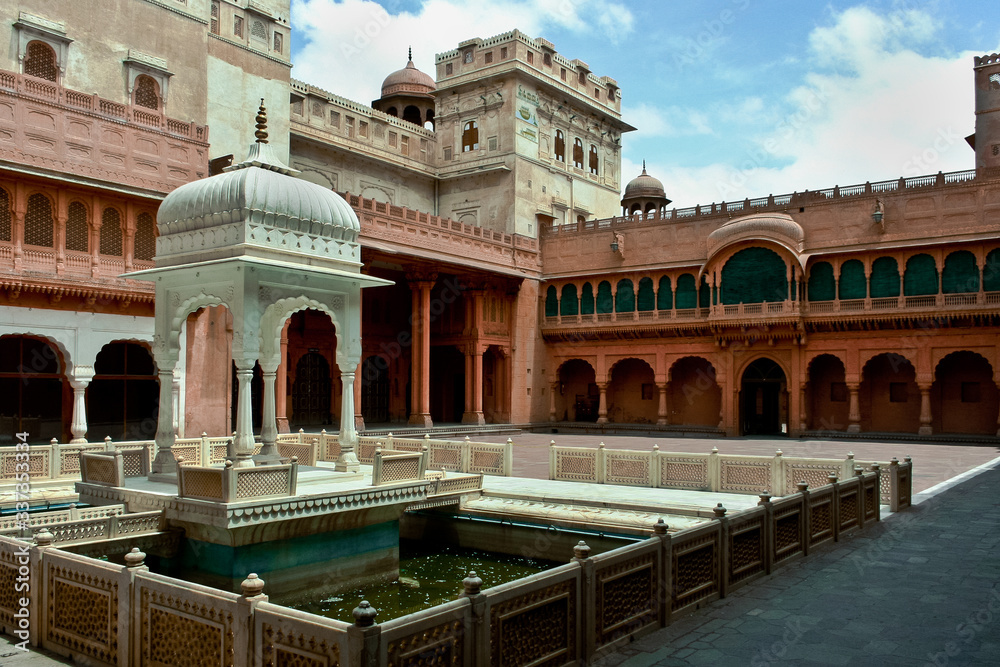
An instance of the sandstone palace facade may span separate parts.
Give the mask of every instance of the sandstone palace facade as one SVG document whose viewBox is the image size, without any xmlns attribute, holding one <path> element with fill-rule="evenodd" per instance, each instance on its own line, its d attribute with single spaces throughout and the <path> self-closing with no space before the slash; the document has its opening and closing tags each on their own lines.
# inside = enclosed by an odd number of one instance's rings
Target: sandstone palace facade
<svg viewBox="0 0 1000 667">
<path fill-rule="evenodd" d="M 998 435 L 1000 395 L 1000 55 L 975 58 L 975 124 L 967 171 L 853 185 L 788 184 L 793 193 L 674 210 L 663 184 L 651 175 L 621 175 L 621 136 L 633 129 L 622 116 L 617 81 L 557 52 L 552 43 L 517 32 L 466 41 L 437 56 L 434 77 L 408 63 L 385 78 L 379 99 L 364 105 L 291 78 L 289 3 L 284 0 L 121 0 L 115 13 L 94 12 L 84 3 L 20 0 L 3 8 L 0 25 L 0 178 L 0 441 L 26 430 L 35 441 L 153 438 L 160 378 L 153 360 L 153 284 L 122 275 L 154 266 L 157 204 L 174 188 L 242 160 L 254 135 L 253 116 L 264 97 L 271 144 L 301 178 L 341 193 L 360 217 L 363 272 L 395 284 L 366 290 L 361 304 L 363 349 L 354 390 L 357 415 L 342 415 L 334 324 L 322 311 L 300 310 L 285 323 L 275 392 L 281 428 L 333 425 L 344 419 L 392 428 L 450 423 L 601 424 L 727 435 L 869 433 Z M 224 307 L 193 307 L 181 325 L 185 351 L 173 374 L 177 433 L 227 433 L 233 429 L 232 320 Z M 262 372 L 256 369 L 254 388 L 258 407 Z"/>
</svg>

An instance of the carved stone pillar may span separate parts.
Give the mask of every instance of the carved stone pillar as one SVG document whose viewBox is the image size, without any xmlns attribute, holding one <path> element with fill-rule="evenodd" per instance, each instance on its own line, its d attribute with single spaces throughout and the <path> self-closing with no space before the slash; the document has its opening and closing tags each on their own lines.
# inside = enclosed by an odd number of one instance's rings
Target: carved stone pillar
<svg viewBox="0 0 1000 667">
<path fill-rule="evenodd" d="M 261 364 L 262 369 L 263 389 L 261 436 L 261 451 L 259 455 L 252 457 L 257 464 L 277 462 L 280 457 L 276 444 L 277 430 L 275 390 L 275 385 L 278 365 L 277 360 L 270 360 Z"/>
<path fill-rule="evenodd" d="M 285 323 L 280 340 L 280 361 L 276 375 L 275 398 L 276 423 L 278 432 L 283 433 L 290 432 L 287 415 L 287 377 L 288 370 L 286 366 L 288 341 L 287 334 L 289 320 Z"/>
<path fill-rule="evenodd" d="M 601 424 L 608 424 L 607 411 L 607 382 L 603 382 L 598 384 L 599 392 L 599 399 L 598 418 L 596 423 Z"/>
<path fill-rule="evenodd" d="M 356 455 L 357 433 L 352 416 L 355 412 L 354 403 L 354 390 L 355 374 L 353 370 L 348 372 L 341 372 L 342 388 L 342 399 L 340 429 L 338 440 L 340 447 L 340 455 L 334 468 L 340 472 L 355 472 L 359 471 L 360 463 Z"/>
<path fill-rule="evenodd" d="M 88 428 L 86 408 L 86 388 L 92 380 L 94 375 L 94 367 L 74 367 L 72 376 L 69 381 L 74 394 L 71 428 L 72 439 L 70 444 L 87 443 L 86 436 Z"/>
<path fill-rule="evenodd" d="M 669 422 L 668 395 L 669 382 L 663 382 L 661 383 L 657 383 L 659 397 L 657 425 L 667 425 Z"/>
<path fill-rule="evenodd" d="M 159 386 L 158 426 L 155 438 L 157 452 L 151 466 L 151 476 L 176 474 L 176 463 L 172 450 L 175 438 L 173 411 L 174 406 L 173 395 L 173 369 L 176 364 L 176 360 L 165 360 L 157 359 Z"/>
<path fill-rule="evenodd" d="M 461 423 L 483 425 L 485 422 L 482 407 L 483 384 L 482 380 L 483 370 L 483 350 L 479 345 L 471 344 L 466 352 L 466 366 L 467 370 L 466 381 L 467 392 L 465 410 Z"/>
<path fill-rule="evenodd" d="M 807 397 L 806 384 L 804 383 L 800 385 L 799 400 L 799 432 L 801 433 L 807 430 L 808 424 Z"/>
<path fill-rule="evenodd" d="M 859 383 L 853 382 L 848 382 L 847 386 L 849 394 L 849 408 L 847 433 L 861 433 L 860 421 L 861 417 L 860 411 L 859 394 Z"/>
<path fill-rule="evenodd" d="M 556 401 L 556 396 L 560 386 L 560 382 L 556 381 L 551 383 L 550 390 L 549 422 L 553 422 L 557 421 L 556 410 L 557 410 Z"/>
<path fill-rule="evenodd" d="M 919 383 L 919 387 L 921 396 L 920 413 L 919 419 L 920 423 L 918 431 L 918 435 L 930 435 L 934 432 L 931 425 L 932 419 L 930 396 L 931 383 Z"/>
<path fill-rule="evenodd" d="M 251 467 L 255 465 L 252 457 L 255 446 L 252 418 L 252 383 L 254 359 L 242 358 L 235 360 L 238 392 L 237 393 L 237 401 L 236 432 L 233 440 L 233 451 L 227 454 L 236 458 L 233 462 L 234 467 Z"/>
<path fill-rule="evenodd" d="M 411 358 L 412 373 L 411 378 L 411 412 L 409 423 L 416 426 L 431 427 L 433 424 L 430 413 L 430 293 L 434 283 L 434 279 L 418 279 L 410 281 L 412 296 L 411 333 L 412 337 Z"/>
</svg>

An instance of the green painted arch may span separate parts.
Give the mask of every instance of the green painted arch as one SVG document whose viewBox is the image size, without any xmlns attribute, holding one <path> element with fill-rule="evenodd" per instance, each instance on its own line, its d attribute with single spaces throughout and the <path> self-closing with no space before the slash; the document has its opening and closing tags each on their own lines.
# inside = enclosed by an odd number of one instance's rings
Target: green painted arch
<svg viewBox="0 0 1000 667">
<path fill-rule="evenodd" d="M 637 311 L 651 311 L 655 309 L 655 296 L 652 279 L 645 277 L 639 281 L 636 299 Z"/>
<path fill-rule="evenodd" d="M 1000 291 L 1000 248 L 991 251 L 987 256 L 984 264 L 983 277 L 983 287 L 984 291 Z"/>
<path fill-rule="evenodd" d="M 611 286 L 608 281 L 600 281 L 596 297 L 596 313 L 603 314 L 612 313 L 614 306 L 614 300 L 612 295 Z"/>
<path fill-rule="evenodd" d="M 938 293 L 938 274 L 934 258 L 927 254 L 919 254 L 911 257 L 907 260 L 903 278 L 903 296 L 935 295 Z"/>
<path fill-rule="evenodd" d="M 864 299 L 867 295 L 867 282 L 863 264 L 860 260 L 852 259 L 842 264 L 839 283 L 838 298 L 842 300 L 859 299 Z"/>
<path fill-rule="evenodd" d="M 557 291 L 555 286 L 549 286 L 546 291 L 545 308 L 545 317 L 553 317 L 558 315 L 558 304 Z"/>
<path fill-rule="evenodd" d="M 833 301 L 836 297 L 836 284 L 834 278 L 833 266 L 828 262 L 819 262 L 812 266 L 809 275 L 807 288 L 809 301 Z"/>
<path fill-rule="evenodd" d="M 698 298 L 699 306 L 702 308 L 710 307 L 711 303 L 711 289 L 708 284 L 707 277 L 703 275 L 701 279 L 701 284 L 699 289 Z"/>
<path fill-rule="evenodd" d="M 979 270 L 975 255 L 969 251 L 957 251 L 951 253 L 946 257 L 942 272 L 941 281 L 943 293 L 961 293 L 978 292 L 980 284 Z"/>
<path fill-rule="evenodd" d="M 577 315 L 578 309 L 578 302 L 577 289 L 575 284 L 567 284 L 562 287 L 560 303 L 560 315 L 567 316 L 573 316 Z"/>
<path fill-rule="evenodd" d="M 896 259 L 892 257 L 880 257 L 873 262 L 870 280 L 870 297 L 875 298 L 896 297 L 900 295 L 900 276 Z"/>
<path fill-rule="evenodd" d="M 595 311 L 595 300 L 592 285 L 588 282 L 583 285 L 581 290 L 580 307 L 580 311 L 581 315 L 592 315 Z"/>
<path fill-rule="evenodd" d="M 697 293 L 695 279 L 692 274 L 687 273 L 682 275 L 677 279 L 676 298 L 676 309 L 688 309 L 697 307 Z"/>
<path fill-rule="evenodd" d="M 659 280 L 659 288 L 657 294 L 657 310 L 671 310 L 673 306 L 673 297 L 670 280 L 668 276 L 662 276 Z"/>
<path fill-rule="evenodd" d="M 622 279 L 617 284 L 615 298 L 615 312 L 631 312 L 635 310 L 635 295 L 632 281 L 629 279 Z"/>
<path fill-rule="evenodd" d="M 789 293 L 786 264 L 779 254 L 769 248 L 759 247 L 750 247 L 739 251 L 727 260 L 721 271 L 721 303 L 726 304 L 751 304 L 787 300 Z"/>
</svg>

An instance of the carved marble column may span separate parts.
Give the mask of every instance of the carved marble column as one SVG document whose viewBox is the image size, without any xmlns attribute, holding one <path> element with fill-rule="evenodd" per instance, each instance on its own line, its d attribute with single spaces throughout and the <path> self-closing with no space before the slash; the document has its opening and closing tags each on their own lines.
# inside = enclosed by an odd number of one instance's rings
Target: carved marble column
<svg viewBox="0 0 1000 667">
<path fill-rule="evenodd" d="M 598 384 L 599 392 L 599 397 L 598 418 L 596 423 L 601 424 L 608 424 L 607 411 L 607 382 L 603 382 Z"/>
<path fill-rule="evenodd" d="M 931 383 L 919 383 L 919 387 L 921 398 L 918 435 L 930 435 L 934 432 L 931 425 L 932 419 L 930 396 Z"/>
<path fill-rule="evenodd" d="M 254 461 L 259 464 L 278 462 L 280 456 L 276 444 L 277 430 L 275 388 L 278 364 L 276 360 L 270 360 L 261 363 L 263 384 L 262 418 L 261 431 L 261 453 L 253 457 Z"/>
<path fill-rule="evenodd" d="M 847 433 L 861 433 L 860 421 L 861 417 L 859 399 L 859 383 L 852 382 L 848 382 L 847 386 L 849 394 L 849 408 Z"/>
<path fill-rule="evenodd" d="M 172 450 L 175 438 L 173 411 L 174 406 L 173 397 L 173 369 L 176 364 L 176 360 L 169 360 L 157 359 L 159 386 L 158 427 L 155 437 L 157 452 L 151 466 L 151 476 L 176 474 L 176 463 Z"/>
<path fill-rule="evenodd" d="M 228 454 L 236 458 L 233 462 L 234 467 L 250 467 L 255 466 L 252 457 L 255 446 L 252 418 L 252 379 L 255 360 L 243 358 L 235 360 L 238 392 L 237 401 L 236 431 L 233 441 L 233 451 Z"/>
<path fill-rule="evenodd" d="M 355 374 L 353 370 L 341 372 L 342 388 L 342 397 L 340 429 L 338 440 L 340 447 L 340 455 L 334 468 L 339 472 L 357 472 L 361 466 L 356 454 L 356 447 L 358 438 L 354 420 L 351 416 L 355 414 L 354 399 L 354 390 Z"/>
<path fill-rule="evenodd" d="M 86 408 L 86 389 L 94 376 L 94 368 L 78 366 L 73 369 L 72 376 L 69 381 L 74 394 L 71 428 L 72 439 L 70 444 L 87 443 L 86 436 L 88 428 Z"/>
</svg>

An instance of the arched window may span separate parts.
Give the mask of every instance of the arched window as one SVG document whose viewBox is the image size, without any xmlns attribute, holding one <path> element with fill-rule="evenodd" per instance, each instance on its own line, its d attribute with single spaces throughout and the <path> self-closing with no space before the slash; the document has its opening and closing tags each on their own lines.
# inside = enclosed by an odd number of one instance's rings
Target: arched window
<svg viewBox="0 0 1000 667">
<path fill-rule="evenodd" d="M 74 201 L 69 204 L 66 231 L 66 250 L 85 252 L 89 252 L 89 229 L 87 209 L 84 204 L 78 201 Z"/>
<path fill-rule="evenodd" d="M 697 307 L 697 292 L 695 284 L 695 277 L 691 274 L 687 273 L 680 276 L 677 281 L 675 301 L 676 300 L 676 309 L 690 309 Z"/>
<path fill-rule="evenodd" d="M 558 313 L 558 300 L 556 286 L 549 286 L 546 291 L 545 306 L 545 317 L 555 317 Z"/>
<path fill-rule="evenodd" d="M 219 0 L 213 0 L 211 4 L 211 11 L 210 32 L 216 35 L 220 34 L 219 22 L 220 12 L 220 4 Z"/>
<path fill-rule="evenodd" d="M 577 138 L 574 142 L 573 151 L 573 159 L 574 167 L 581 169 L 583 168 L 584 154 L 582 139 Z"/>
<path fill-rule="evenodd" d="M 563 286 L 561 293 L 560 308 L 560 314 L 566 316 L 576 316 L 578 309 L 577 287 L 573 284 L 568 284 Z"/>
<path fill-rule="evenodd" d="M 599 171 L 599 161 L 597 147 L 591 144 L 589 154 L 589 169 L 590 173 L 597 175 Z"/>
<path fill-rule="evenodd" d="M 545 66 L 551 66 L 552 62 L 551 55 L 547 53 L 546 52 L 543 56 L 543 62 Z"/>
<path fill-rule="evenodd" d="M 812 266 L 809 274 L 808 285 L 808 297 L 809 301 L 831 301 L 835 299 L 835 285 L 832 264 L 825 262 L 819 262 Z"/>
<path fill-rule="evenodd" d="M 39 41 L 32 41 L 26 47 L 24 61 L 24 73 L 31 76 L 56 82 L 58 74 L 57 58 L 54 50 L 46 43 Z"/>
<path fill-rule="evenodd" d="M 911 257 L 907 260 L 903 281 L 904 296 L 929 295 L 934 295 L 938 293 L 938 275 L 935 260 L 928 254 L 919 254 Z"/>
<path fill-rule="evenodd" d="M 1000 249 L 993 249 L 987 256 L 984 264 L 983 277 L 983 287 L 984 291 L 1000 291 Z"/>
<path fill-rule="evenodd" d="M 606 281 L 602 281 L 598 286 L 598 290 L 596 298 L 596 310 L 598 314 L 602 314 L 611 313 L 614 307 L 610 282 Z"/>
<path fill-rule="evenodd" d="M 592 287 L 592 285 L 588 282 L 583 285 L 581 292 L 580 307 L 580 313 L 583 315 L 592 315 L 595 311 L 595 300 Z"/>
<path fill-rule="evenodd" d="M 0 445 L 15 445 L 14 433 L 27 432 L 29 442 L 46 442 L 53 437 L 61 440 L 64 436 L 63 406 L 65 401 L 63 366 L 58 353 L 47 341 L 24 336 L 2 336 L 0 340 L 0 395 L 3 399 L 0 403 L 0 421 L 4 426 L 0 434 Z"/>
<path fill-rule="evenodd" d="M 152 77 L 145 75 L 140 75 L 135 79 L 133 101 L 134 105 L 159 111 L 160 103 L 159 87 L 157 83 Z"/>
<path fill-rule="evenodd" d="M 662 276 L 659 281 L 659 288 L 657 294 L 657 310 L 670 310 L 672 307 L 672 296 L 670 280 L 668 276 Z"/>
<path fill-rule="evenodd" d="M 121 225 L 121 215 L 117 209 L 109 207 L 105 209 L 102 214 L 102 222 L 100 232 L 99 252 L 103 255 L 118 256 L 123 256 L 123 237 Z"/>
<path fill-rule="evenodd" d="M 942 293 L 965 293 L 978 291 L 980 282 L 979 271 L 974 253 L 967 251 L 956 251 L 946 257 L 942 275 Z"/>
<path fill-rule="evenodd" d="M 150 213 L 144 212 L 137 215 L 134 243 L 134 259 L 144 261 L 149 261 L 153 260 L 155 253 L 155 230 L 153 217 Z"/>
<path fill-rule="evenodd" d="M 479 135 L 477 121 L 469 121 L 465 123 L 462 136 L 463 152 L 478 150 L 479 146 Z"/>
<path fill-rule="evenodd" d="M 51 201 L 44 195 L 36 192 L 28 198 L 25 220 L 24 244 L 31 245 L 53 248 L 53 218 Z"/>
<path fill-rule="evenodd" d="M 839 285 L 839 299 L 843 300 L 862 299 L 867 296 L 867 283 L 864 270 L 864 264 L 859 260 L 853 259 L 844 262 L 841 266 Z"/>
<path fill-rule="evenodd" d="M 556 130 L 555 143 L 555 160 L 565 162 L 565 136 L 561 130 Z"/>
<path fill-rule="evenodd" d="M 699 306 L 702 308 L 708 308 L 711 304 L 711 289 L 708 284 L 707 277 L 703 275 L 702 277 L 701 284 L 699 291 Z"/>
<path fill-rule="evenodd" d="M 615 308 L 616 312 L 631 312 L 635 310 L 635 297 L 632 280 L 626 279 L 622 279 L 617 284 L 615 303 Z"/>
<path fill-rule="evenodd" d="M 12 241 L 12 217 L 10 207 L 10 197 L 6 189 L 0 188 L 0 241 Z"/>
<path fill-rule="evenodd" d="M 726 304 L 754 304 L 766 302 L 784 301 L 789 298 L 789 290 L 786 264 L 777 253 L 767 248 L 759 247 L 750 247 L 735 253 L 723 266 L 721 274 L 721 303 Z"/>
<path fill-rule="evenodd" d="M 880 257 L 873 262 L 870 280 L 870 297 L 875 298 L 898 297 L 900 293 L 900 278 L 897 261 L 891 257 Z"/>
<path fill-rule="evenodd" d="M 651 311 L 655 309 L 655 297 L 652 279 L 645 277 L 639 280 L 636 302 L 638 311 Z"/>
<path fill-rule="evenodd" d="M 159 388 L 152 356 L 146 348 L 135 343 L 113 342 L 104 346 L 97 356 L 94 365 L 95 377 L 87 389 L 87 400 L 88 430 L 95 441 L 109 436 L 116 440 L 137 440 L 148 439 L 155 433 L 159 402 Z"/>
</svg>

